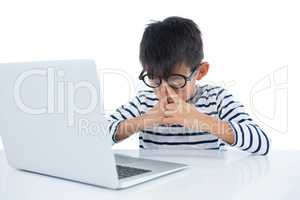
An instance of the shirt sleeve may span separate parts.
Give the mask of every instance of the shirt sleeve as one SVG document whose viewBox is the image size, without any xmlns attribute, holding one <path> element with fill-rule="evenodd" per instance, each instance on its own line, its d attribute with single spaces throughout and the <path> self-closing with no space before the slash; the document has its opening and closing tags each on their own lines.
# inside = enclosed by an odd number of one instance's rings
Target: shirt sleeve
<svg viewBox="0 0 300 200">
<path fill-rule="evenodd" d="M 112 144 L 113 144 L 117 143 L 116 136 L 117 131 L 120 123 L 125 120 L 128 119 L 136 117 L 141 116 L 142 112 L 142 107 L 144 103 L 144 95 L 140 92 L 138 92 L 136 96 L 133 97 L 130 101 L 125 104 L 124 104 L 119 107 L 112 113 L 107 117 L 108 119 L 109 124 L 108 125 L 109 133 L 111 136 L 112 140 Z"/>
<path fill-rule="evenodd" d="M 270 138 L 266 134 L 260 127 L 250 116 L 245 110 L 244 106 L 240 102 L 235 100 L 233 95 L 229 93 L 226 89 L 220 88 L 216 97 L 218 117 L 222 120 L 227 121 L 232 129 L 234 133 L 234 142 L 231 146 L 237 147 L 242 150 L 248 152 L 257 154 L 264 155 L 268 154 L 270 147 Z"/>
</svg>

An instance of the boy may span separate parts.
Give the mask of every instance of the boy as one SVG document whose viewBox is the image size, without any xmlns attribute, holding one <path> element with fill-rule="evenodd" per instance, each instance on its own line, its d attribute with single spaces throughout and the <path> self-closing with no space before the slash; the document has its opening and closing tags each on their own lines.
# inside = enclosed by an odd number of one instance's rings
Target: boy
<svg viewBox="0 0 300 200">
<path fill-rule="evenodd" d="M 191 20 L 179 17 L 169 17 L 162 21 L 155 22 L 148 25 L 145 30 L 140 45 L 140 59 L 143 69 L 139 77 L 150 89 L 141 91 L 127 104 L 123 105 L 110 115 L 110 124 L 109 128 L 114 144 L 139 131 L 140 148 L 157 149 L 220 149 L 227 145 L 235 146 L 244 151 L 264 155 L 268 154 L 270 146 L 270 140 L 260 127 L 255 123 L 245 111 L 243 105 L 234 99 L 228 91 L 222 88 L 209 85 L 200 86 L 195 82 L 202 79 L 208 72 L 210 64 L 202 61 L 204 56 L 201 33 L 196 24 Z"/>
</svg>

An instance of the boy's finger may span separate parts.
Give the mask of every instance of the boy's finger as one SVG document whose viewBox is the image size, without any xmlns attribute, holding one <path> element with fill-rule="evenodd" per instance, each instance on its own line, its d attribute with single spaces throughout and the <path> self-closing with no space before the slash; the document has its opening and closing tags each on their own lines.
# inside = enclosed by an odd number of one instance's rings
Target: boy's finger
<svg viewBox="0 0 300 200">
<path fill-rule="evenodd" d="M 167 95 L 168 97 L 176 103 L 180 100 L 179 99 L 178 96 L 174 90 L 174 89 L 167 85 L 166 84 L 166 89 L 168 94 Z"/>
<path fill-rule="evenodd" d="M 166 110 L 168 111 L 164 111 L 164 117 L 170 118 L 168 117 L 172 117 L 178 112 L 175 110 Z"/>
<path fill-rule="evenodd" d="M 162 122 L 162 123 L 167 125 L 176 124 L 177 122 L 175 117 L 167 117 L 163 119 Z"/>
<path fill-rule="evenodd" d="M 161 97 L 159 100 L 160 108 L 161 110 L 165 110 L 166 105 L 168 104 L 166 95 L 165 97 Z"/>
<path fill-rule="evenodd" d="M 166 96 L 167 94 L 166 89 L 164 85 L 162 85 L 159 89 L 161 97 L 162 96 Z"/>
<path fill-rule="evenodd" d="M 163 107 L 164 106 L 167 104 L 168 104 L 167 93 L 166 89 L 164 85 L 161 85 L 163 86 L 159 88 L 160 96 L 159 100 Z"/>
</svg>

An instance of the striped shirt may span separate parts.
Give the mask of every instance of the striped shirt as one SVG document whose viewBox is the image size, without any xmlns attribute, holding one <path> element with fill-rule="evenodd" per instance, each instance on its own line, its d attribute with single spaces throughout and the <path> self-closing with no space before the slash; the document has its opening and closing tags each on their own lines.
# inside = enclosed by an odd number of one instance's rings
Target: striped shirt
<svg viewBox="0 0 300 200">
<path fill-rule="evenodd" d="M 194 96 L 187 101 L 195 106 L 198 111 L 217 118 L 221 120 L 227 121 L 233 130 L 234 134 L 234 143 L 230 145 L 251 153 L 265 155 L 269 152 L 270 144 L 270 139 L 258 125 L 253 120 L 245 110 L 244 106 L 240 102 L 235 100 L 233 95 L 229 93 L 225 88 L 209 85 L 202 86 L 198 85 Z M 203 132 L 198 130 L 194 130 L 175 124 L 168 126 L 161 125 L 156 127 L 143 129 L 139 133 L 139 148 L 156 149 L 224 149 L 228 144 L 223 140 L 208 132 Z M 132 100 L 116 109 L 116 111 L 109 116 L 109 133 L 111 134 L 113 143 L 116 143 L 115 136 L 119 124 L 124 120 L 142 115 L 152 108 L 159 101 L 154 92 L 154 90 L 140 90 Z"/>
</svg>

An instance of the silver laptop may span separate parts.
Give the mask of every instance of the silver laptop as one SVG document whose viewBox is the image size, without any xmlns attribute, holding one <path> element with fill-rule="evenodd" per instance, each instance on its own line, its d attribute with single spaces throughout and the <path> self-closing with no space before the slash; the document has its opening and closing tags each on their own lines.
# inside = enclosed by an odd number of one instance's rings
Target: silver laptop
<svg viewBox="0 0 300 200">
<path fill-rule="evenodd" d="M 111 138 L 108 133 L 108 124 L 104 114 L 103 100 L 95 63 L 91 60 L 65 60 L 59 61 L 13 63 L 0 64 L 0 89 L 1 93 L 0 108 L 0 114 L 1 134 L 8 163 L 13 167 L 19 169 L 99 186 L 116 189 L 129 187 L 158 177 L 184 169 L 187 165 L 176 163 L 137 158 L 113 154 Z"/>
</svg>

